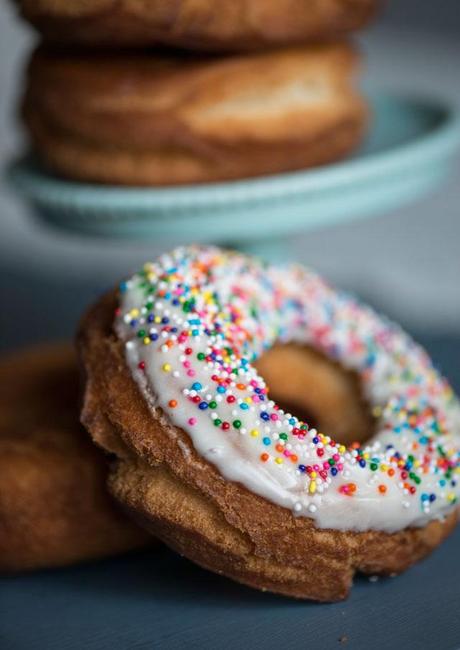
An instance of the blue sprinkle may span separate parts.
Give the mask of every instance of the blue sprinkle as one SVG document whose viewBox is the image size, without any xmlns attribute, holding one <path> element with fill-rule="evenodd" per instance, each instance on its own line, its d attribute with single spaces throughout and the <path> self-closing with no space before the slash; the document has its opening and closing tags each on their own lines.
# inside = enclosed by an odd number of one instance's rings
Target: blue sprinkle
<svg viewBox="0 0 460 650">
<path fill-rule="evenodd" d="M 270 419 L 270 417 L 268 413 L 264 412 L 261 413 L 261 418 L 266 421 Z"/>
<path fill-rule="evenodd" d="M 218 386 L 217 388 L 217 392 L 220 393 L 224 393 L 226 392 L 226 388 L 223 386 Z"/>
<path fill-rule="evenodd" d="M 199 408 L 202 410 L 206 410 L 208 408 L 208 404 L 204 401 L 199 404 Z"/>
<path fill-rule="evenodd" d="M 194 382 L 192 386 L 192 389 L 198 391 L 202 389 L 202 384 L 199 382 Z"/>
<path fill-rule="evenodd" d="M 271 444 L 271 441 L 269 437 L 264 437 L 262 441 L 264 445 L 268 446 L 269 445 Z"/>
<path fill-rule="evenodd" d="M 247 410 L 249 409 L 249 405 L 246 403 L 242 403 L 241 402 L 240 407 L 243 410 Z"/>
<path fill-rule="evenodd" d="M 332 467 L 330 471 L 332 475 L 332 476 L 336 476 L 338 472 L 337 468 L 333 467 Z"/>
</svg>

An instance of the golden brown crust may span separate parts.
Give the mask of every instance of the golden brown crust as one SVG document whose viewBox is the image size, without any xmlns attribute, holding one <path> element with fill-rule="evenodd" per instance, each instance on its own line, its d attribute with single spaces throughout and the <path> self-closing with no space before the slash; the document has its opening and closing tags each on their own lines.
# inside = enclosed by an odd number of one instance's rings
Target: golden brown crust
<svg viewBox="0 0 460 650">
<path fill-rule="evenodd" d="M 236 483 L 226 481 L 213 466 L 198 455 L 185 431 L 172 427 L 159 410 L 153 413 L 140 393 L 125 363 L 122 344 L 112 332 L 112 320 L 117 297 L 111 293 L 95 306 L 84 319 L 79 336 L 79 347 L 87 378 L 82 418 L 95 440 L 106 449 L 118 453 L 118 464 L 110 480 L 111 490 L 139 522 L 173 548 L 203 566 L 254 587 L 300 598 L 331 601 L 346 597 L 356 570 L 371 574 L 399 573 L 432 551 L 452 530 L 457 520 L 456 511 L 443 522 L 433 521 L 423 528 L 409 529 L 393 534 L 376 531 L 358 533 L 316 528 L 312 520 L 304 517 L 294 517 L 290 511 L 267 501 Z"/>
<path fill-rule="evenodd" d="M 3 359 L 0 364 L 0 383 L 2 387 L 0 398 L 0 571 L 15 571 L 65 565 L 121 552 L 146 544 L 149 538 L 125 518 L 107 493 L 106 486 L 107 468 L 101 453 L 90 443 L 78 423 L 78 373 L 74 351 L 71 346 L 62 344 L 32 348 Z"/>
<path fill-rule="evenodd" d="M 365 129 L 367 114 L 365 102 L 353 87 L 353 75 L 357 66 L 357 57 L 347 44 L 337 43 L 308 48 L 304 47 L 240 57 L 187 57 L 146 53 L 135 55 L 72 55 L 41 50 L 36 53 L 30 65 L 23 113 L 33 144 L 46 163 L 55 171 L 70 178 L 97 182 L 139 185 L 160 185 L 203 182 L 246 177 L 319 165 L 341 158 L 357 146 Z"/>
<path fill-rule="evenodd" d="M 18 0 L 23 16 L 34 24 L 47 40 L 55 43 L 87 45 L 101 47 L 142 47 L 156 45 L 172 45 L 200 50 L 231 51 L 260 49 L 269 46 L 322 40 L 361 28 L 373 18 L 379 5 L 379 0 L 176 0 L 167 2 L 163 0 L 48 0 Z"/>
</svg>

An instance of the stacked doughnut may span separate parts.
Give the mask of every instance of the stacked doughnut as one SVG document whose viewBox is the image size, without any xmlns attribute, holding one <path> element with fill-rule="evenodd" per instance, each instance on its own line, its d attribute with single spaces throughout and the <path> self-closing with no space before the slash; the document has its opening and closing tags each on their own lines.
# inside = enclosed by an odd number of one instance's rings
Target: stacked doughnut
<svg viewBox="0 0 460 650">
<path fill-rule="evenodd" d="M 359 144 L 365 130 L 368 113 L 365 100 L 353 86 L 359 58 L 345 38 L 348 33 L 365 25 L 374 14 L 379 0 L 188 0 L 167 3 L 156 0 L 74 0 L 17 0 L 22 14 L 40 31 L 43 40 L 29 63 L 22 115 L 34 150 L 49 171 L 75 180 L 126 185 L 165 185 L 208 182 L 256 176 L 321 165 L 345 157 Z"/>
</svg>

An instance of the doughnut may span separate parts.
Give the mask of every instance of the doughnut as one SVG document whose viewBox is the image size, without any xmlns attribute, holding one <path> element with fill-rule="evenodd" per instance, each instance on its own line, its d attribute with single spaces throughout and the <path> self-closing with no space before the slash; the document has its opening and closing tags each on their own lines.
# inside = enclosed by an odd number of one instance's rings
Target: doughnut
<svg viewBox="0 0 460 650">
<path fill-rule="evenodd" d="M 75 44 L 96 47 L 126 47 L 141 48 L 154 45 L 172 45 L 200 50 L 221 51 L 255 50 L 269 46 L 319 40 L 339 35 L 361 28 L 372 19 L 380 3 L 375 0 L 178 0 L 171 2 L 154 0 L 29 0 L 18 0 L 21 12 L 42 34 L 46 40 L 66 45 Z"/>
<path fill-rule="evenodd" d="M 82 420 L 98 444 L 117 454 L 118 460 L 109 480 L 112 492 L 136 520 L 178 552 L 202 566 L 256 588 L 299 598 L 329 601 L 345 598 L 356 572 L 379 575 L 400 573 L 432 551 L 454 528 L 458 514 L 460 455 L 460 405 L 447 381 L 438 374 L 425 351 L 399 328 L 349 295 L 332 288 L 317 274 L 300 266 L 272 266 L 238 253 L 191 245 L 161 256 L 100 300 L 83 318 L 78 339 L 86 380 Z"/>
<path fill-rule="evenodd" d="M 78 390 L 79 376 L 73 346 L 65 344 L 38 345 L 4 357 L 0 361 L 0 539 L 0 571 L 7 572 L 62 566 L 123 552 L 147 544 L 151 538 L 128 520 L 109 495 L 106 488 L 107 468 L 102 454 L 90 441 L 79 423 L 78 410 Z"/>
<path fill-rule="evenodd" d="M 314 166 L 343 158 L 360 143 L 367 121 L 366 103 L 353 86 L 352 78 L 358 66 L 358 57 L 346 43 L 336 43 L 312 47 L 304 47 L 272 52 L 220 58 L 148 53 L 132 54 L 69 54 L 40 50 L 33 57 L 29 70 L 23 113 L 33 147 L 50 170 L 67 178 L 85 181 L 130 185 L 166 185 L 207 182 L 248 177 Z"/>
</svg>

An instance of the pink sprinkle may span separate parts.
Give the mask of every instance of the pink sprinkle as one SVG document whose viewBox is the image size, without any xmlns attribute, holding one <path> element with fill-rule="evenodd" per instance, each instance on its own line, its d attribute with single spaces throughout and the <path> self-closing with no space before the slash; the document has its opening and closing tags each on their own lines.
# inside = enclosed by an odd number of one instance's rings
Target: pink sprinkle
<svg viewBox="0 0 460 650">
<path fill-rule="evenodd" d="M 191 364 L 191 362 L 187 360 L 183 362 L 183 366 L 186 368 L 190 368 Z"/>
<path fill-rule="evenodd" d="M 276 413 L 272 413 L 270 416 L 270 419 L 274 421 L 278 420 L 278 415 Z"/>
<path fill-rule="evenodd" d="M 343 470 L 343 465 L 342 463 L 338 463 L 336 466 L 339 471 Z"/>
<path fill-rule="evenodd" d="M 188 423 L 189 425 L 193 426 L 195 425 L 197 421 L 196 418 L 192 417 L 193 418 L 189 418 Z"/>
<path fill-rule="evenodd" d="M 287 450 L 284 450 L 283 454 L 287 457 L 288 457 L 292 454 L 291 453 L 290 451 L 286 449 Z"/>
<path fill-rule="evenodd" d="M 338 454 L 334 454 L 333 457 L 334 460 L 337 461 L 340 459 L 340 455 Z"/>
<path fill-rule="evenodd" d="M 193 369 L 189 369 L 187 372 L 187 376 L 192 377 L 194 377 L 196 373 L 195 372 Z"/>
</svg>

